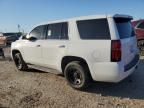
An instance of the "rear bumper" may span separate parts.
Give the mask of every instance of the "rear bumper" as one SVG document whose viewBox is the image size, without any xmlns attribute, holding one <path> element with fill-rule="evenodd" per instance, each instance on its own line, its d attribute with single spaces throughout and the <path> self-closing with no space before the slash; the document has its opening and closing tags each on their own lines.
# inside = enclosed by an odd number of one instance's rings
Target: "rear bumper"
<svg viewBox="0 0 144 108">
<path fill-rule="evenodd" d="M 125 66 L 124 67 L 124 71 L 126 72 L 136 65 L 136 64 L 139 60 L 140 56 L 138 55 L 136 55 L 132 61 L 128 64 Z"/>
<path fill-rule="evenodd" d="M 139 61 L 137 64 L 130 69 L 124 72 L 120 73 L 120 75 L 116 81 L 114 82 L 119 82 L 124 79 L 130 75 L 137 69 Z"/>
<path fill-rule="evenodd" d="M 139 63 L 139 59 L 132 67 L 125 71 L 124 64 L 122 62 L 116 63 L 111 62 L 105 63 L 97 63 L 93 64 L 93 65 L 90 69 L 92 76 L 93 80 L 95 81 L 110 82 L 119 82 L 127 77 L 135 71 Z"/>
</svg>

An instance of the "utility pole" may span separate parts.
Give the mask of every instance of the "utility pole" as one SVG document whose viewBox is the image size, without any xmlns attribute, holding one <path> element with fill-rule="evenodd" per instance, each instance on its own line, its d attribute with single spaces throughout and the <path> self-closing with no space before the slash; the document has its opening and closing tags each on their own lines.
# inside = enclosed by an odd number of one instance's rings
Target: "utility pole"
<svg viewBox="0 0 144 108">
<path fill-rule="evenodd" d="M 22 29 L 23 31 L 23 35 L 24 33 L 24 29 Z"/>
<path fill-rule="evenodd" d="M 18 30 L 20 33 L 20 25 L 18 23 Z"/>
</svg>

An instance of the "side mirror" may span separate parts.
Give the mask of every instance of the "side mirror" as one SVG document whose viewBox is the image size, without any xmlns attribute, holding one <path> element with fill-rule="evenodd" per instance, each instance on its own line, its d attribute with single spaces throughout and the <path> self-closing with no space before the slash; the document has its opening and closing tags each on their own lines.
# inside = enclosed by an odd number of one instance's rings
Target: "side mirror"
<svg viewBox="0 0 144 108">
<path fill-rule="evenodd" d="M 22 38 L 20 39 L 26 39 L 26 35 L 22 35 Z"/>
<path fill-rule="evenodd" d="M 30 41 L 36 41 L 38 39 L 36 37 L 32 36 L 27 39 Z"/>
</svg>

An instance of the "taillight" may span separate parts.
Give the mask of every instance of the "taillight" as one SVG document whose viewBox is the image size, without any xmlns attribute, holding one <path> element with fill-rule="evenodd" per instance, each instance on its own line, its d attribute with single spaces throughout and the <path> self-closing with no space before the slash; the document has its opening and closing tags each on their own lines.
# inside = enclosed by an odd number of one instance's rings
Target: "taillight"
<svg viewBox="0 0 144 108">
<path fill-rule="evenodd" d="M 112 40 L 111 43 L 111 60 L 112 62 L 116 62 L 121 61 L 121 44 L 120 40 Z"/>
</svg>

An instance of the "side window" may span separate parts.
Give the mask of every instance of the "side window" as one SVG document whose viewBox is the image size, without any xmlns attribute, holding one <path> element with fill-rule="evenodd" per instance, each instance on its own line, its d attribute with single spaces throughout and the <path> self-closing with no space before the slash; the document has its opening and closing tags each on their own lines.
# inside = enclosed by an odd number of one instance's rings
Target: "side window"
<svg viewBox="0 0 144 108">
<path fill-rule="evenodd" d="M 139 24 L 137 28 L 144 29 L 144 22 L 143 22 Z"/>
<path fill-rule="evenodd" d="M 80 35 L 80 38 L 83 39 L 110 39 L 110 33 L 107 19 L 105 17 L 104 19 L 100 19 L 86 20 L 77 21 L 78 30 Z"/>
<path fill-rule="evenodd" d="M 39 26 L 33 29 L 30 33 L 30 37 L 33 36 L 37 38 L 38 39 L 44 39 L 44 35 L 45 27 L 43 24 L 43 26 Z"/>
<path fill-rule="evenodd" d="M 61 33 L 62 24 L 60 23 L 56 23 L 58 24 L 49 24 L 48 26 L 47 35 L 47 39 L 60 39 Z"/>
<path fill-rule="evenodd" d="M 48 25 L 47 34 L 47 39 L 68 39 L 68 25 L 65 21 L 64 23 L 60 23 L 50 24 Z"/>
<path fill-rule="evenodd" d="M 64 23 L 63 22 L 62 27 L 61 39 L 68 39 L 68 23 Z"/>
</svg>

